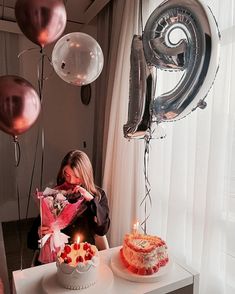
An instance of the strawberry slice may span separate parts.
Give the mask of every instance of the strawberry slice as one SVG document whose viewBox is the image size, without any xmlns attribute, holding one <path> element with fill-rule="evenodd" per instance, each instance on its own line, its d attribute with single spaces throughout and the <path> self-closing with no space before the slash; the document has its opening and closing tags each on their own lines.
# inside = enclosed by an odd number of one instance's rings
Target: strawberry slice
<svg viewBox="0 0 235 294">
<path fill-rule="evenodd" d="M 65 263 L 68 264 L 72 262 L 72 261 L 71 257 L 67 256 L 64 260 Z"/>
<path fill-rule="evenodd" d="M 61 258 L 65 259 L 67 257 L 67 253 L 66 252 L 62 252 L 60 256 Z"/>
<path fill-rule="evenodd" d="M 83 246 L 84 251 L 85 250 L 89 250 L 87 249 L 91 248 L 90 243 L 89 245 L 86 241 Z"/>
<path fill-rule="evenodd" d="M 77 264 L 79 262 L 83 262 L 84 260 L 82 256 L 78 256 L 76 259 Z"/>
<path fill-rule="evenodd" d="M 64 250 L 68 255 L 71 251 L 71 247 L 69 245 L 65 245 Z"/>
<path fill-rule="evenodd" d="M 93 256 L 92 257 L 92 253 L 91 255 L 89 252 L 85 254 L 85 260 L 91 260 Z"/>
</svg>

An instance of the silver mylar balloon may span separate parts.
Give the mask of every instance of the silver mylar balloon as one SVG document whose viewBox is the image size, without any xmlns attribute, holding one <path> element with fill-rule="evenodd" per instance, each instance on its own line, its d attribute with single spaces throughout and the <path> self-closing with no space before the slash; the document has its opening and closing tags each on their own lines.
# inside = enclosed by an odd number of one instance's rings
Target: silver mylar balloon
<svg viewBox="0 0 235 294">
<path fill-rule="evenodd" d="M 143 43 L 145 56 L 148 64 L 153 65 L 162 70 L 177 71 L 184 71 L 177 85 L 170 91 L 154 98 L 151 107 L 155 118 L 157 122 L 166 121 L 170 121 L 182 118 L 197 107 L 202 107 L 202 101 L 207 95 L 214 81 L 219 65 L 219 46 L 220 34 L 214 17 L 210 9 L 202 5 L 200 1 L 196 0 L 166 0 L 153 11 L 146 23 L 143 35 Z M 172 42 L 172 37 L 176 32 L 182 38 Z"/>
<path fill-rule="evenodd" d="M 129 98 L 128 115 L 128 119 L 127 123 L 123 126 L 124 134 L 125 138 L 143 138 L 148 130 L 151 119 L 150 106 L 150 102 L 151 102 L 155 84 L 155 77 L 154 72 L 156 72 L 155 66 L 153 69 L 153 73 L 149 72 L 151 67 L 148 68 L 145 58 L 143 49 L 143 45 L 141 36 L 135 35 L 132 40 L 130 63 L 131 61 L 130 76 Z"/>
<path fill-rule="evenodd" d="M 59 39 L 55 45 L 53 49 L 52 56 L 52 63 L 55 70 L 59 77 L 65 81 L 69 83 L 74 85 L 79 86 L 85 85 L 90 83 L 97 79 L 101 72 L 103 68 L 104 59 L 102 50 L 99 44 L 94 38 L 87 34 L 79 32 L 74 32 L 66 35 Z"/>
</svg>

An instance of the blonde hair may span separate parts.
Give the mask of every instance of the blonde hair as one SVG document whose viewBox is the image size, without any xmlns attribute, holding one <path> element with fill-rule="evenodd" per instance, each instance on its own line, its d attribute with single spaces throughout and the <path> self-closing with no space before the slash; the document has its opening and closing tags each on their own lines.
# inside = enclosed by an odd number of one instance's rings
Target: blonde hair
<svg viewBox="0 0 235 294">
<path fill-rule="evenodd" d="M 100 199 L 100 193 L 96 187 L 95 183 L 94 182 L 93 170 L 91 162 L 89 158 L 86 153 L 80 150 L 72 150 L 66 154 L 61 163 L 61 164 L 57 177 L 57 185 L 61 185 L 65 182 L 64 171 L 64 166 L 69 165 L 72 169 L 78 173 L 82 180 L 84 184 L 83 185 L 86 190 L 93 195 L 97 195 Z"/>
</svg>

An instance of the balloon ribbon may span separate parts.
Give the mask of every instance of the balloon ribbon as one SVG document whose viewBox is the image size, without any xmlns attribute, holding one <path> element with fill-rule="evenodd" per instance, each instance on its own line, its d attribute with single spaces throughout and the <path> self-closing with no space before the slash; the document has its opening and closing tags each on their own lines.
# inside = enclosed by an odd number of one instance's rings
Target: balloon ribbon
<svg viewBox="0 0 235 294">
<path fill-rule="evenodd" d="M 150 145 L 151 135 L 147 134 L 144 138 L 145 149 L 144 152 L 144 170 L 145 188 L 145 195 L 140 204 L 140 206 L 144 205 L 144 219 L 141 223 L 140 225 L 146 236 L 147 232 L 147 221 L 150 216 L 150 213 L 148 213 L 147 204 L 148 201 L 151 209 L 152 205 L 152 201 L 150 192 L 151 190 L 151 186 L 149 180 L 148 174 L 149 160 L 149 149 Z"/>
<path fill-rule="evenodd" d="M 21 156 L 21 152 L 20 147 L 17 136 L 13 136 L 14 148 L 15 163 L 16 171 L 16 188 L 17 198 L 18 216 L 18 228 L 20 247 L 20 268 L 22 271 L 23 265 L 23 247 L 22 236 L 21 217 L 20 197 L 19 183 L 18 174 L 18 169 L 20 162 Z"/>
</svg>

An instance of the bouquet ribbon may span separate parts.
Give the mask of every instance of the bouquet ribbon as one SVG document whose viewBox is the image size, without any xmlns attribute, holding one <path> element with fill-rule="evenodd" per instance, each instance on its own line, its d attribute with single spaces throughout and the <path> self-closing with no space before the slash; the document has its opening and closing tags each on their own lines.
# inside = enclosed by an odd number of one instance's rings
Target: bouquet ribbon
<svg viewBox="0 0 235 294">
<path fill-rule="evenodd" d="M 39 240 L 41 246 L 39 247 L 43 247 L 46 243 L 49 238 L 50 238 L 50 248 L 51 252 L 54 251 L 56 251 L 56 248 L 60 248 L 62 249 L 65 243 L 68 243 L 69 236 L 63 233 L 59 230 L 54 230 L 56 231 L 46 234 L 42 239 L 41 237 L 40 242 Z"/>
</svg>

